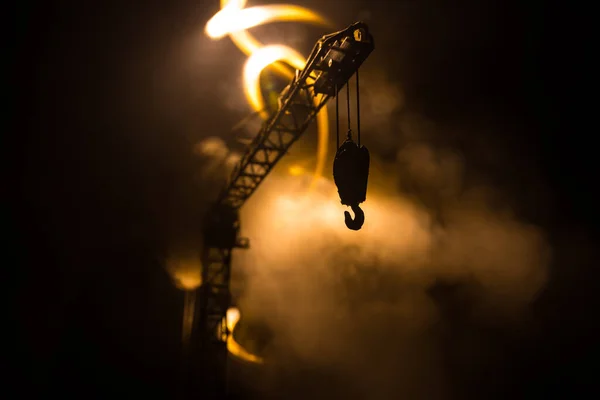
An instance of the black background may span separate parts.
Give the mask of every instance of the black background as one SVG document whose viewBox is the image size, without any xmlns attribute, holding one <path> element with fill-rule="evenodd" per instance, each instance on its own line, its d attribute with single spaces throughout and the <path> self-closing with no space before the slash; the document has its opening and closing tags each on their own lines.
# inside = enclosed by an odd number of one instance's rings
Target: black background
<svg viewBox="0 0 600 400">
<path fill-rule="evenodd" d="M 3 265 L 11 278 L 4 280 L 12 318 L 5 328 L 15 333 L 16 341 L 6 343 L 9 362 L 3 362 L 10 392 L 100 397 L 125 393 L 170 398 L 176 383 L 182 294 L 175 290 L 159 262 L 167 239 L 162 219 L 156 212 L 178 186 L 187 183 L 189 162 L 182 156 L 188 143 L 171 132 L 178 129 L 169 118 L 156 118 L 161 102 L 152 103 L 152 73 L 181 33 L 202 25 L 217 10 L 218 2 L 179 2 L 21 2 L 5 14 L 8 92 L 5 107 L 9 123 L 2 140 L 9 164 L 4 189 L 7 257 Z M 486 157 L 478 153 L 477 140 L 457 137 L 472 167 L 488 175 L 516 197 L 522 217 L 545 228 L 555 253 L 549 285 L 533 306 L 543 325 L 534 341 L 512 342 L 500 333 L 469 325 L 461 314 L 468 308 L 449 286 L 434 289 L 449 324 L 447 352 L 452 355 L 452 331 L 469 329 L 504 349 L 505 358 L 484 371 L 474 371 L 458 363 L 449 367 L 453 398 L 541 398 L 559 393 L 577 399 L 585 390 L 594 390 L 593 373 L 597 359 L 594 323 L 597 300 L 595 275 L 595 155 L 594 92 L 589 77 L 594 50 L 585 43 L 593 29 L 584 7 L 556 5 L 547 2 L 475 1 L 452 2 L 439 0 L 416 6 L 410 20 L 395 9 L 420 2 L 371 2 L 373 29 L 380 41 L 398 39 L 398 47 L 412 59 L 408 64 L 399 61 L 401 51 L 377 56 L 403 82 L 407 97 L 425 116 L 451 125 L 477 113 L 497 128 L 481 139 L 505 143 L 503 169 L 486 163 Z M 211 131 L 230 125 L 227 111 L 213 104 L 200 104 L 188 101 L 202 127 Z M 398 21 L 406 26 L 411 35 L 394 36 Z M 503 124 L 519 124 L 523 129 L 505 130 Z M 536 185 L 522 177 L 536 175 Z M 412 40 L 425 45 L 410 46 Z"/>
</svg>

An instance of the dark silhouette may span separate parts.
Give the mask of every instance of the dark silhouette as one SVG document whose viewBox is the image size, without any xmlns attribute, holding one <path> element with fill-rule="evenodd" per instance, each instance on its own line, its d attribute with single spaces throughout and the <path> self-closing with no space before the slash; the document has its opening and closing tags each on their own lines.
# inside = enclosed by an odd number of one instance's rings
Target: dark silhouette
<svg viewBox="0 0 600 400">
<path fill-rule="evenodd" d="M 346 226 L 352 230 L 360 230 L 364 222 L 365 218 L 363 210 L 358 205 L 366 200 L 366 193 L 368 180 L 370 157 L 368 149 L 364 146 L 360 146 L 352 140 L 350 130 L 346 141 L 341 145 L 336 154 L 333 169 L 334 180 L 338 190 L 342 204 L 346 205 L 351 207 L 355 214 L 355 219 L 353 219 L 348 211 L 344 212 Z"/>
</svg>

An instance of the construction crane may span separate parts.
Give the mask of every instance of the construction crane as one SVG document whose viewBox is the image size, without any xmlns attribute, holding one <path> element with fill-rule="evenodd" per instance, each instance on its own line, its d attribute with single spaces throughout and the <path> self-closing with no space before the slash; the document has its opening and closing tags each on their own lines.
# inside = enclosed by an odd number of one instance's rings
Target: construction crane
<svg viewBox="0 0 600 400">
<path fill-rule="evenodd" d="M 345 29 L 322 37 L 315 45 L 303 70 L 297 71 L 290 84 L 282 91 L 279 101 L 279 109 L 268 118 L 233 171 L 229 180 L 214 206 L 207 214 L 204 227 L 204 240 L 202 252 L 202 285 L 197 289 L 194 318 L 187 361 L 187 376 L 188 392 L 203 399 L 225 399 L 227 392 L 227 338 L 232 333 L 227 330 L 226 314 L 231 305 L 230 285 L 232 253 L 234 249 L 249 249 L 249 239 L 240 236 L 239 210 L 277 163 L 306 130 L 323 106 L 343 88 L 374 49 L 373 39 L 365 23 L 357 22 Z"/>
</svg>

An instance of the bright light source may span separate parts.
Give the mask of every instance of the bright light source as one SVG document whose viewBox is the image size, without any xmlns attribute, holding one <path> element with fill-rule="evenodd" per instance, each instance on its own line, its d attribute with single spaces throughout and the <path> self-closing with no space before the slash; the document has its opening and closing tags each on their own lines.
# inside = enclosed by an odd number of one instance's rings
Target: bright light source
<svg viewBox="0 0 600 400">
<path fill-rule="evenodd" d="M 237 47 L 249 57 L 244 72 L 244 91 L 250 105 L 257 112 L 265 119 L 269 116 L 264 110 L 264 101 L 260 87 L 260 74 L 269 64 L 285 77 L 290 79 L 294 76 L 289 69 L 276 62 L 282 62 L 298 69 L 303 69 L 306 61 L 296 50 L 282 45 L 265 46 L 245 30 L 267 23 L 285 21 L 304 22 L 323 25 L 329 24 L 325 18 L 309 9 L 292 5 L 270 5 L 245 8 L 246 0 L 221 0 L 221 10 L 210 19 L 205 27 L 205 34 L 214 39 L 218 39 L 228 35 Z M 316 118 L 318 132 L 317 161 L 314 173 L 313 188 L 318 178 L 322 176 L 325 165 L 329 132 L 327 109 L 323 107 Z"/>
<path fill-rule="evenodd" d="M 269 117 L 264 110 L 265 106 L 260 86 L 260 74 L 266 67 L 277 61 L 284 61 L 295 68 L 300 69 L 304 68 L 305 61 L 301 54 L 294 50 L 286 46 L 278 45 L 272 45 L 263 47 L 255 52 L 248 58 L 244 67 L 244 88 L 247 100 L 256 111 L 261 111 L 264 118 Z"/>
<path fill-rule="evenodd" d="M 227 310 L 226 317 L 227 327 L 230 332 L 232 332 L 238 322 L 239 322 L 240 318 L 240 312 L 238 308 L 232 307 Z"/>
<path fill-rule="evenodd" d="M 306 8 L 292 5 L 270 5 L 245 8 L 240 4 L 234 4 L 234 2 L 230 2 L 209 20 L 206 26 L 205 31 L 208 36 L 215 39 L 221 38 L 229 34 L 245 30 L 271 22 L 280 22 L 284 21 L 305 22 L 317 24 L 325 24 L 325 20 L 321 16 Z"/>
<path fill-rule="evenodd" d="M 240 319 L 240 312 L 238 308 L 232 307 L 227 310 L 226 317 L 226 321 L 227 327 L 230 333 L 227 342 L 227 346 L 229 353 L 241 360 L 252 363 L 257 363 L 261 364 L 265 361 L 262 358 L 252 354 L 242 347 L 239 343 L 234 340 L 233 333 L 235 328 Z"/>
</svg>

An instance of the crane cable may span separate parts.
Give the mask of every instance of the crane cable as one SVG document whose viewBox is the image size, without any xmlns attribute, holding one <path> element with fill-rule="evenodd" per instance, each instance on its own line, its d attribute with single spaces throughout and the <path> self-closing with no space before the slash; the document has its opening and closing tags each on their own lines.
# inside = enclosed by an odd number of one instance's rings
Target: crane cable
<svg viewBox="0 0 600 400">
<path fill-rule="evenodd" d="M 356 93 L 357 101 L 356 99 L 357 123 L 357 144 L 360 149 L 361 138 L 360 123 L 360 106 L 359 71 L 357 68 L 356 73 Z M 335 89 L 336 125 L 336 144 L 338 149 L 340 147 L 339 130 L 339 100 L 338 95 L 339 93 L 337 83 Z M 347 139 L 351 139 L 351 116 L 350 91 L 349 84 L 347 84 L 347 124 L 348 128 Z"/>
<path fill-rule="evenodd" d="M 360 106 L 359 79 L 359 69 L 357 69 L 356 72 L 356 85 L 357 107 L 357 142 L 359 149 L 360 147 L 361 142 L 360 121 Z"/>
<path fill-rule="evenodd" d="M 339 148 L 340 144 L 339 135 L 339 100 L 338 95 L 339 93 L 337 84 L 335 85 L 335 89 L 336 97 L 335 95 L 336 105 L 336 148 Z"/>
</svg>

